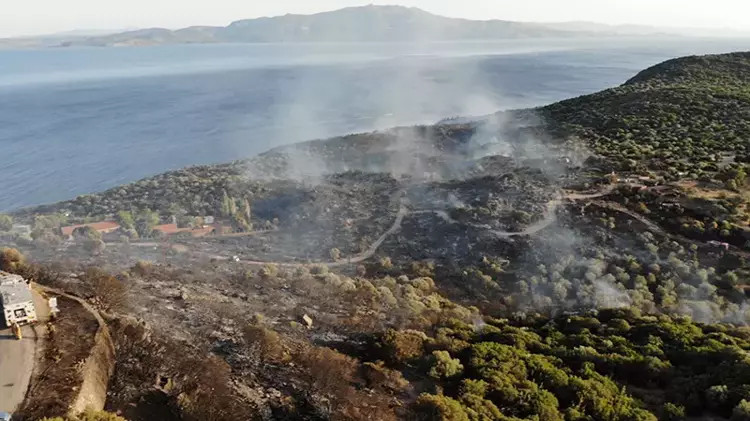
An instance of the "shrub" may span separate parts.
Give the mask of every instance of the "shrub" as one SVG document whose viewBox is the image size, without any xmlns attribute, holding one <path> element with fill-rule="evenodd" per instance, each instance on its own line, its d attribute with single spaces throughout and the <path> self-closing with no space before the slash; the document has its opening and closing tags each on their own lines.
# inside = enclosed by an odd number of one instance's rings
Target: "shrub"
<svg viewBox="0 0 750 421">
<path fill-rule="evenodd" d="M 432 356 L 432 366 L 429 372 L 430 376 L 436 379 L 445 379 L 457 376 L 463 373 L 464 368 L 460 361 L 460 360 L 452 358 L 449 352 L 445 351 L 433 351 Z"/>
<path fill-rule="evenodd" d="M 408 386 L 409 382 L 405 380 L 401 372 L 387 368 L 382 360 L 374 363 L 368 361 L 362 365 L 362 374 L 369 387 L 386 389 L 395 392 L 401 392 Z"/>
<path fill-rule="evenodd" d="M 145 276 L 149 274 L 153 271 L 153 264 L 150 262 L 139 260 L 133 267 L 130 271 L 140 276 Z"/>
<path fill-rule="evenodd" d="M 341 259 L 342 255 L 341 251 L 337 248 L 332 248 L 330 251 L 330 256 L 333 261 L 337 261 Z"/>
<path fill-rule="evenodd" d="M 298 357 L 302 364 L 307 368 L 308 380 L 310 387 L 317 392 L 340 396 L 346 393 L 351 387 L 356 369 L 356 360 L 329 348 L 321 347 L 311 347 L 301 353 Z"/>
<path fill-rule="evenodd" d="M 469 421 L 469 417 L 459 402 L 449 397 L 441 395 L 422 394 L 417 400 L 415 404 L 415 412 L 417 420 L 432 421 Z"/>
<path fill-rule="evenodd" d="M 261 362 L 271 362 L 279 360 L 283 356 L 284 349 L 280 335 L 276 332 L 267 328 L 259 326 L 252 325 L 245 328 L 243 334 L 246 342 L 253 350 Z"/>
<path fill-rule="evenodd" d="M 279 271 L 278 266 L 274 264 L 269 263 L 264 265 L 263 266 L 259 271 L 259 275 L 265 279 L 274 278 L 278 275 Z"/>
<path fill-rule="evenodd" d="M 123 281 L 97 268 L 89 268 L 83 276 L 83 281 L 88 284 L 92 291 L 95 299 L 99 307 L 106 311 L 117 311 L 122 309 L 127 302 L 127 287 Z"/>
<path fill-rule="evenodd" d="M 83 247 L 85 250 L 93 255 L 99 255 L 106 249 L 106 244 L 100 239 L 88 238 L 83 242 Z"/>
<path fill-rule="evenodd" d="M 390 258 L 391 257 L 382 257 L 379 261 L 379 265 L 380 269 L 387 272 L 388 271 L 392 270 L 394 266 Z"/>
<path fill-rule="evenodd" d="M 316 265 L 313 265 L 310 269 L 310 273 L 315 276 L 323 276 L 327 274 L 329 270 L 328 266 L 320 264 Z"/>
<path fill-rule="evenodd" d="M 6 232 L 11 230 L 13 226 L 13 220 L 11 216 L 4 214 L 0 214 L 0 232 Z"/>
<path fill-rule="evenodd" d="M 684 419 L 686 415 L 685 409 L 683 406 L 677 405 L 670 402 L 664 404 L 662 412 L 662 418 L 666 421 L 680 421 Z"/>
<path fill-rule="evenodd" d="M 390 329 L 383 334 L 380 341 L 380 345 L 384 359 L 393 364 L 399 365 L 407 363 L 410 360 L 420 357 L 423 353 L 425 335 L 421 332 L 406 330 L 408 331 L 399 331 Z"/>
<path fill-rule="evenodd" d="M 750 421 L 750 401 L 743 399 L 734 409 L 732 413 L 731 421 Z"/>
<path fill-rule="evenodd" d="M 0 252 L 0 270 L 8 272 L 15 273 L 23 269 L 24 265 L 24 258 L 22 254 L 16 249 L 12 248 L 3 248 Z"/>
</svg>

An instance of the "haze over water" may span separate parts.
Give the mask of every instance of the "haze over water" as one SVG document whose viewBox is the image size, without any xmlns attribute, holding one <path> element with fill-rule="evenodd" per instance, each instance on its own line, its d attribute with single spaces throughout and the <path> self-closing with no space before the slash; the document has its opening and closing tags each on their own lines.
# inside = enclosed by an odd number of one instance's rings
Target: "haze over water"
<svg viewBox="0 0 750 421">
<path fill-rule="evenodd" d="M 216 163 L 248 157 L 276 146 L 300 141 L 409 124 L 432 123 L 449 116 L 485 114 L 500 110 L 540 105 L 618 85 L 646 67 L 677 56 L 748 50 L 749 40 L 697 40 L 672 38 L 643 40 L 548 40 L 421 44 L 327 44 L 187 45 L 132 48 L 91 48 L 0 51 L 0 180 L 0 211 L 72 198 L 77 195 L 98 191 L 161 172 L 190 165 Z"/>
</svg>

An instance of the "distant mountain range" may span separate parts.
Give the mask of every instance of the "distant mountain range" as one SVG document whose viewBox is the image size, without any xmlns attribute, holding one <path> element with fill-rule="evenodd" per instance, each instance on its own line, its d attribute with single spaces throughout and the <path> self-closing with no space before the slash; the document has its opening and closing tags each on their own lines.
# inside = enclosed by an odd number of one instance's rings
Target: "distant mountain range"
<svg viewBox="0 0 750 421">
<path fill-rule="evenodd" d="M 287 15 L 275 17 L 239 20 L 225 27 L 197 26 L 176 30 L 153 28 L 106 34 L 60 34 L 56 36 L 31 37 L 0 40 L 0 45 L 21 47 L 38 46 L 128 46 L 170 44 L 204 43 L 319 42 L 396 42 L 505 39 L 585 36 L 600 35 L 605 31 L 617 36 L 617 28 L 593 24 L 553 24 L 527 23 L 496 20 L 479 21 L 451 18 L 435 15 L 419 9 L 399 6 L 365 6 L 348 8 L 310 15 Z"/>
<path fill-rule="evenodd" d="M 512 39 L 553 37 L 557 38 L 574 37 L 673 34 L 694 34 L 692 30 L 665 30 L 653 27 L 630 25 L 614 26 L 585 22 L 545 23 L 533 23 L 492 20 L 481 21 L 443 17 L 419 9 L 399 6 L 372 6 L 354 7 L 310 15 L 288 15 L 235 21 L 226 27 L 206 26 L 195 26 L 176 30 L 153 28 L 97 35 L 77 33 L 58 34 L 54 36 L 32 37 L 0 40 L 0 47 L 69 46 L 127 46 L 194 43 L 252 43 L 275 42 L 402 42 Z"/>
</svg>

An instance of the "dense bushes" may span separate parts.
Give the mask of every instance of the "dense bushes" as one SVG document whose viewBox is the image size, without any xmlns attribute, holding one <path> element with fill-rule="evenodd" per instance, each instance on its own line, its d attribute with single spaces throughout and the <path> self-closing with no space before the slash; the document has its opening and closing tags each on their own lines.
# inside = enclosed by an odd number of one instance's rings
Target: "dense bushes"
<svg viewBox="0 0 750 421">
<path fill-rule="evenodd" d="M 584 138 L 596 152 L 609 158 L 613 165 L 621 170 L 638 171 L 648 168 L 667 172 L 672 177 L 679 171 L 697 178 L 707 172 L 709 178 L 717 172 L 716 164 L 722 161 L 724 153 L 742 162 L 750 153 L 746 141 L 750 135 L 750 91 L 746 83 L 750 67 L 750 56 L 746 52 L 716 56 L 692 57 L 673 60 L 644 71 L 624 85 L 595 94 L 564 101 L 542 108 L 540 112 L 551 131 L 560 135 Z"/>
<path fill-rule="evenodd" d="M 484 327 L 469 334 L 467 347 L 454 353 L 439 350 L 419 357 L 424 363 L 424 376 L 436 382 L 437 394 L 423 394 L 412 408 L 420 419 L 459 420 L 634 420 L 681 419 L 706 413 L 734 419 L 747 419 L 750 388 L 750 361 L 746 356 L 750 348 L 750 334 L 747 329 L 695 324 L 684 318 L 654 317 L 639 317 L 629 310 L 608 310 L 586 315 L 561 317 L 554 319 L 529 318 L 513 321 L 492 319 Z M 425 340 L 425 349 L 443 348 L 444 343 L 435 336 Z M 433 330 L 447 329 L 438 324 Z"/>
</svg>

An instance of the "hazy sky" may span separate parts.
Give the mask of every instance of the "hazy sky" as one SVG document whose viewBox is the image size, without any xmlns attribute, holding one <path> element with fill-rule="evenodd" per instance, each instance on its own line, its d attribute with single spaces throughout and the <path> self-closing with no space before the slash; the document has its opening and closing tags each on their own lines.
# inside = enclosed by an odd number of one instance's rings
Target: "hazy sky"
<svg viewBox="0 0 750 421">
<path fill-rule="evenodd" d="M 293 13 L 310 13 L 366 4 L 397 4 L 419 7 L 438 14 L 475 19 L 498 19 L 528 21 L 563 21 L 580 20 L 619 24 L 624 23 L 671 26 L 731 28 L 750 30 L 750 0 L 460 0 L 402 0 L 380 1 L 332 0 L 22 0 L 4 0 L 0 17 L 0 36 L 47 33 L 76 29 L 112 29 L 156 26 L 173 28 L 194 25 L 225 25 L 237 19 Z"/>
</svg>

